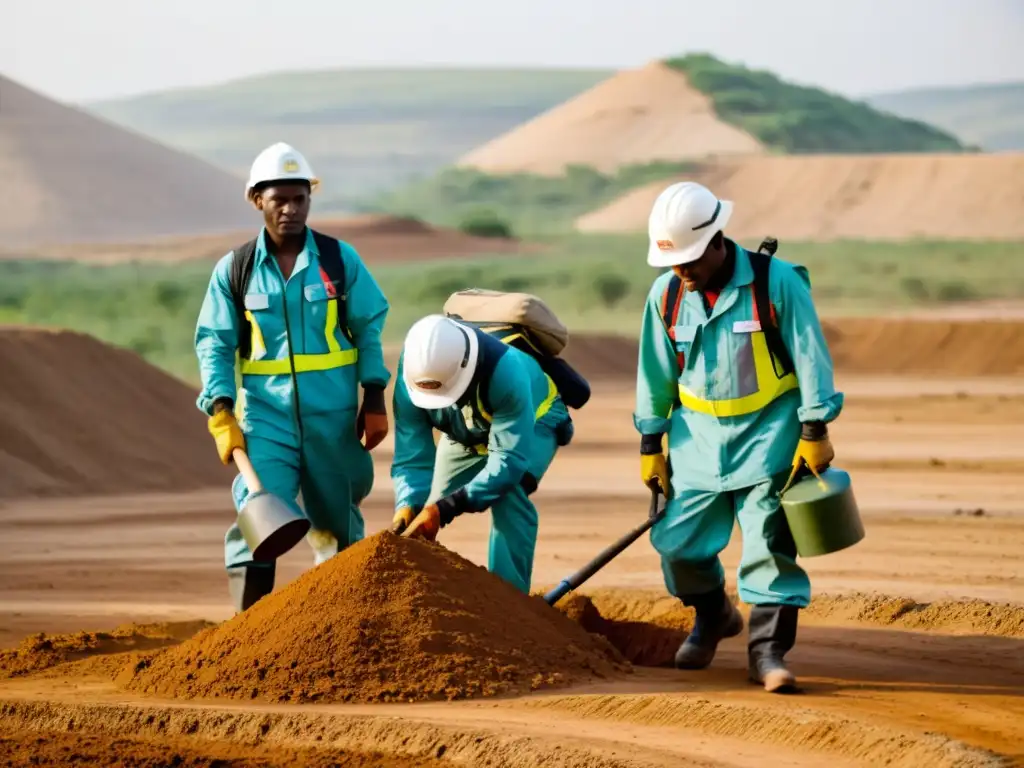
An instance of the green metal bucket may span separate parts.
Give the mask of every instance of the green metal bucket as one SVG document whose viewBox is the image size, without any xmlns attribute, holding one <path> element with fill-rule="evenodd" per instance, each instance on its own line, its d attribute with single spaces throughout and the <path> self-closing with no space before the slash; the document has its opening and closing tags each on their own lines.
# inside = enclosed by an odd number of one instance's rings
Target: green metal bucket
<svg viewBox="0 0 1024 768">
<path fill-rule="evenodd" d="M 804 557 L 813 557 L 836 552 L 854 545 L 864 538 L 865 533 L 848 473 L 835 467 L 829 467 L 817 477 L 811 474 L 795 482 L 781 494 L 781 501 L 799 556 Z"/>
</svg>

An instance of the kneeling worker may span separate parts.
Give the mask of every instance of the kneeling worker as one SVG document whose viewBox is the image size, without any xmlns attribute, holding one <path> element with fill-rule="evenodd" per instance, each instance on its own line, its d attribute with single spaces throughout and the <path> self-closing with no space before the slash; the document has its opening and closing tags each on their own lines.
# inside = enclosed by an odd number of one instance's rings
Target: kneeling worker
<svg viewBox="0 0 1024 768">
<path fill-rule="evenodd" d="M 392 469 L 396 496 L 394 532 L 434 540 L 441 528 L 463 513 L 492 509 L 488 569 L 524 592 L 529 592 L 538 525 L 538 513 L 530 498 L 560 447 L 571 440 L 573 422 L 554 384 L 531 356 L 476 328 L 440 315 L 430 315 L 416 322 L 408 333 L 398 365 L 393 401 L 395 445 Z M 435 450 L 432 430 L 436 427 L 443 434 Z"/>
<path fill-rule="evenodd" d="M 733 206 L 698 184 L 686 182 L 667 187 L 655 202 L 649 219 L 649 266 L 670 269 L 654 280 L 643 316 L 639 350 L 635 425 L 641 437 L 641 481 L 650 486 L 657 484 L 669 497 L 665 517 L 651 529 L 651 542 L 660 555 L 667 589 L 697 612 L 694 628 L 675 656 L 676 667 L 695 670 L 710 665 L 720 640 L 741 633 L 744 620 L 725 595 L 723 567 L 719 559 L 737 520 L 742 534 L 742 557 L 738 571 L 739 598 L 752 605 L 748 646 L 749 676 L 770 691 L 791 690 L 796 684 L 783 659 L 795 642 L 798 612 L 810 599 L 809 577 L 796 560 L 796 548 L 780 503 L 780 492 L 793 474 L 808 465 L 821 472 L 834 457 L 826 426 L 842 411 L 843 395 L 835 390 L 831 359 L 803 267 L 746 250 L 724 234 Z M 668 462 L 662 450 L 663 436 L 667 437 Z"/>
<path fill-rule="evenodd" d="M 296 501 L 299 490 L 312 528 L 308 537 L 318 563 L 364 537 L 364 521 L 359 507 L 373 483 L 373 463 L 369 453 L 388 433 L 384 391 L 390 376 L 383 359 L 380 335 L 390 305 L 353 247 L 307 227 L 310 197 L 320 184 L 304 156 L 281 142 L 265 149 L 252 164 L 245 197 L 262 213 L 264 225 L 256 238 L 220 259 L 213 270 L 197 323 L 195 345 L 202 385 L 196 406 L 205 414 L 222 463 L 229 465 L 235 448 L 244 448 L 264 486 L 303 514 Z M 235 522 L 225 534 L 225 563 L 236 611 L 243 611 L 274 588 L 275 563 L 254 562 L 252 554 Z M 232 487 L 236 510 L 244 506 L 250 491 L 239 474 Z M 239 359 L 242 387 L 236 391 L 236 351 Z"/>
</svg>

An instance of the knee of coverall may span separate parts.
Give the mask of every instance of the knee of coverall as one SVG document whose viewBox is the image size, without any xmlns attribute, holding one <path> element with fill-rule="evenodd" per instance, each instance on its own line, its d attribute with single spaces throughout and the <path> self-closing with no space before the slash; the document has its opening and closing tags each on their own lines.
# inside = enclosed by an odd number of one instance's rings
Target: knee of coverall
<svg viewBox="0 0 1024 768">
<path fill-rule="evenodd" d="M 246 452 L 265 490 L 280 498 L 298 515 L 306 516 L 296 500 L 300 483 L 299 455 L 297 450 L 286 445 L 251 434 L 246 437 Z M 252 562 L 252 554 L 236 523 L 232 523 L 225 535 L 225 566 L 229 568 L 261 564 Z M 242 475 L 238 473 L 232 483 L 232 495 L 236 514 L 241 511 L 251 493 Z"/>
<path fill-rule="evenodd" d="M 809 604 L 811 592 L 809 576 L 796 561 L 796 547 L 784 513 L 779 502 L 778 492 L 788 477 L 788 473 L 780 473 L 773 478 L 738 494 L 738 515 L 742 536 L 742 556 L 737 572 L 738 591 L 741 599 L 748 604 L 784 604 L 805 607 Z"/>
<path fill-rule="evenodd" d="M 538 516 L 536 508 L 522 487 L 516 487 L 492 506 L 492 521 L 488 551 L 488 570 L 511 584 L 524 593 L 529 593 L 538 529 Z"/>
<path fill-rule="evenodd" d="M 670 594 L 680 597 L 708 592 L 724 584 L 724 571 L 718 555 L 728 544 L 734 524 L 734 516 L 730 494 L 695 490 L 680 486 L 666 505 L 666 515 L 652 527 L 650 538 L 652 545 L 661 557 L 661 567 L 666 587 Z"/>
<path fill-rule="evenodd" d="M 338 540 L 339 550 L 362 539 L 365 533 L 364 520 L 359 506 L 371 489 L 374 476 L 374 465 L 371 457 L 356 437 L 354 411 L 304 419 L 304 438 L 302 450 L 303 466 L 301 482 L 306 513 L 314 529 L 331 533 Z"/>
</svg>

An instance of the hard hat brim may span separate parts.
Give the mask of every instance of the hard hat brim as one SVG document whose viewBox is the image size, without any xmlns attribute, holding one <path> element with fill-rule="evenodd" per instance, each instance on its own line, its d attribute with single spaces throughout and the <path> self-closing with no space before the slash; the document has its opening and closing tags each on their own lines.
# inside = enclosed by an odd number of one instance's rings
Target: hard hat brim
<svg viewBox="0 0 1024 768">
<path fill-rule="evenodd" d="M 444 386 L 437 390 L 427 391 L 418 388 L 408 375 L 408 369 L 403 368 L 403 378 L 411 401 L 417 407 L 425 409 L 438 409 L 450 407 L 454 404 L 464 395 L 472 380 L 476 370 L 479 352 L 479 343 L 475 332 L 471 329 L 466 328 L 469 341 L 469 353 L 466 367 L 461 369 L 457 375 Z"/>
<path fill-rule="evenodd" d="M 734 207 L 732 201 L 721 200 L 721 208 L 714 227 L 709 227 L 707 232 L 701 238 L 685 248 L 666 250 L 662 250 L 653 239 L 650 243 L 647 261 L 648 265 L 655 267 L 669 267 L 692 263 L 701 258 L 709 243 L 718 231 L 724 230 L 730 219 Z"/>
</svg>

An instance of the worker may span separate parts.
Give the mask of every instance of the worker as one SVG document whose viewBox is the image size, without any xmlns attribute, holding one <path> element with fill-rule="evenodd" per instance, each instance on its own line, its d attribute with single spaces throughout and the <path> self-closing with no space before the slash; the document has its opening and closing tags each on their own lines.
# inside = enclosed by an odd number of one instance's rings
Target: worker
<svg viewBox="0 0 1024 768">
<path fill-rule="evenodd" d="M 667 590 L 696 612 L 694 627 L 674 657 L 678 669 L 701 669 L 710 665 L 720 640 L 742 633 L 744 619 L 726 595 L 719 553 L 727 546 L 736 520 L 741 530 L 742 554 L 737 574 L 739 598 L 749 605 L 748 667 L 750 679 L 772 692 L 792 692 L 797 682 L 783 659 L 795 642 L 799 609 L 809 605 L 810 578 L 796 560 L 796 549 L 780 503 L 780 493 L 796 472 L 823 471 L 835 456 L 826 426 L 840 414 L 844 396 L 834 388 L 832 361 L 811 296 L 808 272 L 804 267 L 747 250 L 724 234 L 734 206 L 698 183 L 682 182 L 669 185 L 656 200 L 649 216 L 649 266 L 669 269 L 653 281 L 642 317 L 634 424 L 640 435 L 641 482 L 666 494 L 666 515 L 651 529 L 651 544 L 659 554 Z"/>
<path fill-rule="evenodd" d="M 370 453 L 389 432 L 384 392 L 391 376 L 383 360 L 380 336 L 390 305 L 353 246 L 307 227 L 311 198 L 320 183 L 306 158 L 289 144 L 277 143 L 264 149 L 253 161 L 245 191 L 246 198 L 263 216 L 263 227 L 255 239 L 221 258 L 214 267 L 198 318 L 194 340 L 202 386 L 196 405 L 206 416 L 221 462 L 230 466 L 234 449 L 244 449 L 263 485 L 310 520 L 308 539 L 317 565 L 365 536 L 360 504 L 372 487 L 374 472 Z M 275 562 L 255 562 L 237 524 L 230 525 L 225 536 L 225 563 L 236 611 L 242 611 L 274 589 Z M 250 491 L 240 474 L 231 486 L 235 508 L 241 510 Z M 236 351 L 242 386 L 236 390 Z"/>
<path fill-rule="evenodd" d="M 391 473 L 396 494 L 393 531 L 407 537 L 435 540 L 440 529 L 462 514 L 493 510 L 487 569 L 526 594 L 530 589 L 539 518 L 531 497 L 559 449 L 570 442 L 574 425 L 554 384 L 532 356 L 469 324 L 461 323 L 442 315 L 430 315 L 416 322 L 408 332 L 397 368 L 393 399 L 395 446 Z M 442 432 L 435 450 L 432 429 Z"/>
</svg>

